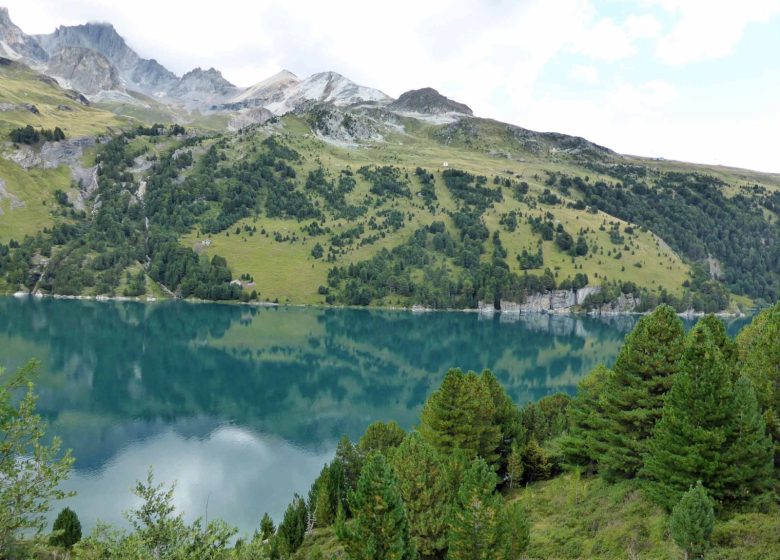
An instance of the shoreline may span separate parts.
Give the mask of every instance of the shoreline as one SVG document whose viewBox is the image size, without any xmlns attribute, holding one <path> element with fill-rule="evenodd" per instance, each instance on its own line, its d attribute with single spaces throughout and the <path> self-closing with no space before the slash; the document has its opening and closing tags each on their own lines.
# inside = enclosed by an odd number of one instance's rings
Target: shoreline
<svg viewBox="0 0 780 560">
<path fill-rule="evenodd" d="M 147 297 L 66 295 L 33 293 L 18 291 L 12 293 L 8 292 L 0 294 L 4 297 L 39 299 L 48 298 L 62 300 L 72 300 L 106 302 L 133 302 L 147 304 L 165 302 L 181 302 L 191 304 L 215 304 L 248 306 L 262 308 L 272 308 L 293 307 L 298 308 L 400 311 L 416 314 L 441 313 L 472 313 L 484 317 L 491 317 L 495 315 L 503 315 L 512 317 L 525 315 L 576 316 L 601 317 L 620 316 L 643 316 L 651 312 L 623 311 L 599 312 L 567 308 L 563 311 L 555 310 L 525 311 L 503 311 L 499 309 L 486 310 L 478 308 L 445 308 L 439 309 L 420 306 L 416 304 L 410 307 L 388 306 L 361 306 L 314 304 L 303 304 L 264 302 L 218 301 L 193 298 L 165 298 Z M 717 317 L 727 319 L 743 318 L 753 313 L 720 311 L 712 314 Z M 710 313 L 690 311 L 677 312 L 678 316 L 684 319 L 702 318 Z"/>
</svg>

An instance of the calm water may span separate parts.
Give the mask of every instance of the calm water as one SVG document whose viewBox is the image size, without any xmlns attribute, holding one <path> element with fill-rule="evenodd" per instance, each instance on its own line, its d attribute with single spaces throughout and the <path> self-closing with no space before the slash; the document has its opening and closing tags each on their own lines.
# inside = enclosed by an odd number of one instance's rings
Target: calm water
<svg viewBox="0 0 780 560">
<path fill-rule="evenodd" d="M 99 519 L 123 525 L 122 512 L 136 503 L 128 488 L 153 465 L 157 480 L 177 481 L 176 503 L 189 517 L 220 516 L 247 533 L 253 531 L 265 510 L 278 520 L 294 492 L 305 493 L 324 462 L 331 458 L 338 438 L 344 433 L 356 440 L 372 420 L 395 420 L 407 429 L 416 423 L 424 398 L 437 387 L 448 367 L 478 370 L 491 368 L 519 404 L 559 391 L 573 392 L 579 379 L 599 362 L 612 363 L 623 338 L 636 320 L 630 317 L 605 318 L 533 316 L 480 318 L 477 314 L 389 312 L 292 308 L 256 308 L 214 304 L 102 302 L 0 298 L 0 366 L 11 370 L 33 357 L 41 362 L 39 410 L 78 460 L 67 487 L 79 493 L 68 502 L 88 529 Z"/>
</svg>

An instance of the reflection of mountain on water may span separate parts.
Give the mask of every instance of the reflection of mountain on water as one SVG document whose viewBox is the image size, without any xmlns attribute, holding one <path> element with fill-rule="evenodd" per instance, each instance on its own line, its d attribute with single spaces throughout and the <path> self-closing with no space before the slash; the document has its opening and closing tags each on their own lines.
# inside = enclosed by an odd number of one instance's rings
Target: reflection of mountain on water
<svg viewBox="0 0 780 560">
<path fill-rule="evenodd" d="M 526 315 L 509 324 L 498 317 L 480 321 L 474 314 L 385 312 L 357 310 L 282 308 L 274 309 L 208 304 L 197 305 L 172 302 L 153 304 L 0 298 L 0 364 L 13 368 L 34 356 L 42 361 L 44 374 L 39 384 L 40 408 L 79 459 L 79 468 L 97 468 L 125 441 L 143 440 L 170 426 L 194 425 L 192 419 L 210 418 L 188 436 L 204 438 L 219 424 L 232 423 L 312 449 L 345 433 L 356 439 L 370 421 L 394 419 L 408 428 L 416 422 L 424 398 L 438 385 L 447 368 L 493 369 L 517 402 L 526 402 L 556 391 L 572 392 L 581 376 L 598 363 L 611 362 L 634 319 Z"/>
</svg>

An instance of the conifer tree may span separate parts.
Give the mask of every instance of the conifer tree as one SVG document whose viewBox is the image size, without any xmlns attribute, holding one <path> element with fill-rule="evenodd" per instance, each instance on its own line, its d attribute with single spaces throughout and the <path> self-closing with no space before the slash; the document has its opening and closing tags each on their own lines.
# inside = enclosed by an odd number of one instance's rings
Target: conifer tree
<svg viewBox="0 0 780 560">
<path fill-rule="evenodd" d="M 690 558 L 702 558 L 708 546 L 710 537 L 713 530 L 715 517 L 712 501 L 699 480 L 696 486 L 687 491 L 673 509 L 670 519 L 670 532 L 674 541 L 684 552 L 686 560 Z"/>
<path fill-rule="evenodd" d="M 336 524 L 336 533 L 351 560 L 413 560 L 416 556 L 403 503 L 397 489 L 395 477 L 385 458 L 381 453 L 374 451 L 367 457 L 356 486 L 355 491 L 350 493 L 348 499 L 350 508 L 354 516 L 354 521 L 348 525 L 341 514 Z"/>
<path fill-rule="evenodd" d="M 780 476 L 780 302 L 773 307 L 763 311 L 754 317 L 750 324 L 743 328 L 737 337 L 740 359 L 740 371 L 752 381 L 768 431 L 774 443 L 774 462 L 778 476 Z"/>
<path fill-rule="evenodd" d="M 661 305 L 654 311 L 640 320 L 628 336 L 616 360 L 606 395 L 607 424 L 604 433 L 609 434 L 609 442 L 600 464 L 600 470 L 611 476 L 635 476 L 642 465 L 642 456 L 654 426 L 660 417 L 666 395 L 678 370 L 678 366 L 684 343 L 684 332 L 682 323 L 671 306 Z"/>
<path fill-rule="evenodd" d="M 442 552 L 446 550 L 449 514 L 454 496 L 451 494 L 444 460 L 435 449 L 422 439 L 418 432 L 409 433 L 393 454 L 391 464 L 397 478 L 397 489 L 404 503 L 410 527 L 410 531 L 417 550 L 423 559 L 440 557 Z"/>
<path fill-rule="evenodd" d="M 533 436 L 524 447 L 522 453 L 524 479 L 529 481 L 547 480 L 550 476 L 553 469 L 548 456 L 545 451 L 539 444 Z"/>
<path fill-rule="evenodd" d="M 53 525 L 53 529 L 54 533 L 49 541 L 53 545 L 69 549 L 75 544 L 81 540 L 82 534 L 81 524 L 75 512 L 69 508 L 65 507 L 58 515 Z"/>
<path fill-rule="evenodd" d="M 569 419 L 569 431 L 561 440 L 561 448 L 568 462 L 579 465 L 587 465 L 590 471 L 594 471 L 599 460 L 605 452 L 609 434 L 606 433 L 605 410 L 606 392 L 610 382 L 611 371 L 601 364 L 595 368 L 580 381 L 576 397 L 572 400 L 568 409 Z"/>
<path fill-rule="evenodd" d="M 492 560 L 496 558 L 496 552 L 501 549 L 502 511 L 503 498 L 494 492 L 498 478 L 492 468 L 481 458 L 477 458 L 465 473 L 463 482 L 459 490 L 451 521 L 449 537 L 448 560 Z"/>
<path fill-rule="evenodd" d="M 286 509 L 283 519 L 278 528 L 276 535 L 277 544 L 282 551 L 287 554 L 292 554 L 301 546 L 307 529 L 308 521 L 307 509 L 305 501 L 296 493 L 293 499 Z"/>
<path fill-rule="evenodd" d="M 449 455 L 455 450 L 462 450 L 470 460 L 480 456 L 497 469 L 500 457 L 497 451 L 501 443 L 501 428 L 495 424 L 495 405 L 490 392 L 477 374 L 470 372 L 465 374 L 458 369 L 452 369 L 447 372 L 440 388 L 429 397 L 424 406 L 421 415 L 420 433 L 425 440 L 442 453 Z"/>
<path fill-rule="evenodd" d="M 523 460 L 519 445 L 516 441 L 512 446 L 511 451 L 507 460 L 507 482 L 510 489 L 518 487 L 522 479 L 524 470 L 523 465 Z"/>
<path fill-rule="evenodd" d="M 726 502 L 744 503 L 754 501 L 770 493 L 773 470 L 773 443 L 767 434 L 764 420 L 760 412 L 756 395 L 750 380 L 743 376 L 736 382 L 733 393 L 735 404 L 736 416 L 731 435 L 734 444 L 725 451 L 726 471 L 722 474 L 726 484 L 723 497 Z"/>
<path fill-rule="evenodd" d="M 265 512 L 261 520 L 260 525 L 260 538 L 264 541 L 272 537 L 275 531 L 274 523 L 271 518 L 267 512 Z"/>
<path fill-rule="evenodd" d="M 358 445 L 359 450 L 366 455 L 374 449 L 386 454 L 387 451 L 398 446 L 404 438 L 405 434 L 404 430 L 394 421 L 386 422 L 377 421 L 370 424 L 361 438 Z"/>
<path fill-rule="evenodd" d="M 500 541 L 498 553 L 506 560 L 514 560 L 519 559 L 527 547 L 530 541 L 530 525 L 522 505 L 517 501 L 505 505 L 502 511 L 499 533 Z"/>
<path fill-rule="evenodd" d="M 752 388 L 746 380 L 733 384 L 733 369 L 720 351 L 717 338 L 706 323 L 700 323 L 689 333 L 678 373 L 666 400 L 662 416 L 649 443 L 642 475 L 649 482 L 645 485 L 649 494 L 661 504 L 670 509 L 690 486 L 700 479 L 719 505 L 749 500 L 766 488 L 771 457 L 771 446 L 765 434 L 763 420 L 758 412 Z"/>
<path fill-rule="evenodd" d="M 499 476 L 501 477 L 505 474 L 507 467 L 507 459 L 511 451 L 513 444 L 521 432 L 520 412 L 494 374 L 486 368 L 480 375 L 480 379 L 490 394 L 494 407 L 493 424 L 500 429 L 500 441 L 496 452 L 499 456 Z"/>
</svg>

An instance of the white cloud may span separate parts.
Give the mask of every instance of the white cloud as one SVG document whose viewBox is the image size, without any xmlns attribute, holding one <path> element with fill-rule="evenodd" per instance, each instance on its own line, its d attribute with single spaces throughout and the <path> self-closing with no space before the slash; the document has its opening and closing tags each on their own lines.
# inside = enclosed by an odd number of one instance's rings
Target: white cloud
<svg viewBox="0 0 780 560">
<path fill-rule="evenodd" d="M 662 62 L 672 65 L 680 65 L 703 60 L 720 58 L 731 53 L 741 39 L 748 24 L 767 21 L 773 16 L 780 13 L 780 0 L 741 0 L 737 2 L 713 2 L 709 0 L 657 0 L 657 2 L 675 18 L 675 23 L 671 31 L 659 39 L 656 50 L 656 55 Z"/>
<path fill-rule="evenodd" d="M 625 23 L 626 29 L 630 37 L 635 38 L 652 38 L 658 36 L 661 31 L 661 24 L 655 16 L 651 14 L 646 14 L 640 15 L 632 14 L 627 18 Z"/>
<path fill-rule="evenodd" d="M 597 68 L 592 65 L 577 65 L 571 70 L 570 76 L 573 80 L 593 85 L 599 83 L 599 73 Z"/>
<path fill-rule="evenodd" d="M 647 115 L 655 112 L 674 101 L 678 96 L 675 86 L 670 83 L 660 80 L 652 80 L 636 86 L 628 83 L 622 84 L 606 94 L 605 98 L 610 108 L 617 112 L 635 115 Z"/>
<path fill-rule="evenodd" d="M 12 18 L 29 33 L 51 32 L 58 24 L 75 24 L 90 20 L 109 20 L 142 56 L 155 58 L 179 74 L 197 66 L 218 68 L 236 85 L 252 85 L 285 67 L 301 76 L 324 70 L 334 70 L 395 97 L 407 89 L 431 86 L 473 108 L 476 114 L 534 128 L 574 133 L 617 149 L 681 158 L 700 153 L 692 150 L 699 122 L 681 108 L 691 90 L 684 76 L 672 68 L 649 76 L 631 65 L 647 59 L 634 55 L 652 48 L 662 61 L 675 64 L 721 56 L 734 48 L 750 22 L 766 21 L 780 10 L 780 0 L 741 0 L 738 4 L 693 0 L 643 0 L 636 13 L 622 17 L 609 12 L 610 6 L 590 0 L 539 0 L 474 2 L 470 0 L 400 0 L 380 12 L 357 0 L 262 2 L 222 0 L 217 4 L 203 0 L 134 0 L 133 4 L 95 0 L 6 0 Z M 760 134 L 720 137 L 720 142 L 732 148 L 732 156 L 717 161 L 744 164 L 756 161 L 747 149 Z M 665 119 L 685 142 L 671 141 L 656 129 Z M 550 82 L 571 86 L 567 93 L 556 96 L 543 85 Z M 741 109 L 745 99 L 723 98 L 723 108 Z M 572 79 L 591 87 L 572 87 Z M 775 165 L 774 155 L 762 167 Z M 767 52 L 767 67 L 775 54 Z M 704 138 L 699 145 L 711 143 L 713 138 Z M 722 77 L 717 75 L 709 79 L 716 84 Z M 747 116 L 745 121 L 760 126 Z"/>
<path fill-rule="evenodd" d="M 590 58 L 600 60 L 613 61 L 629 57 L 637 53 L 625 26 L 619 25 L 609 18 L 599 19 L 594 25 L 582 29 L 579 35 L 572 40 L 572 49 Z"/>
</svg>

